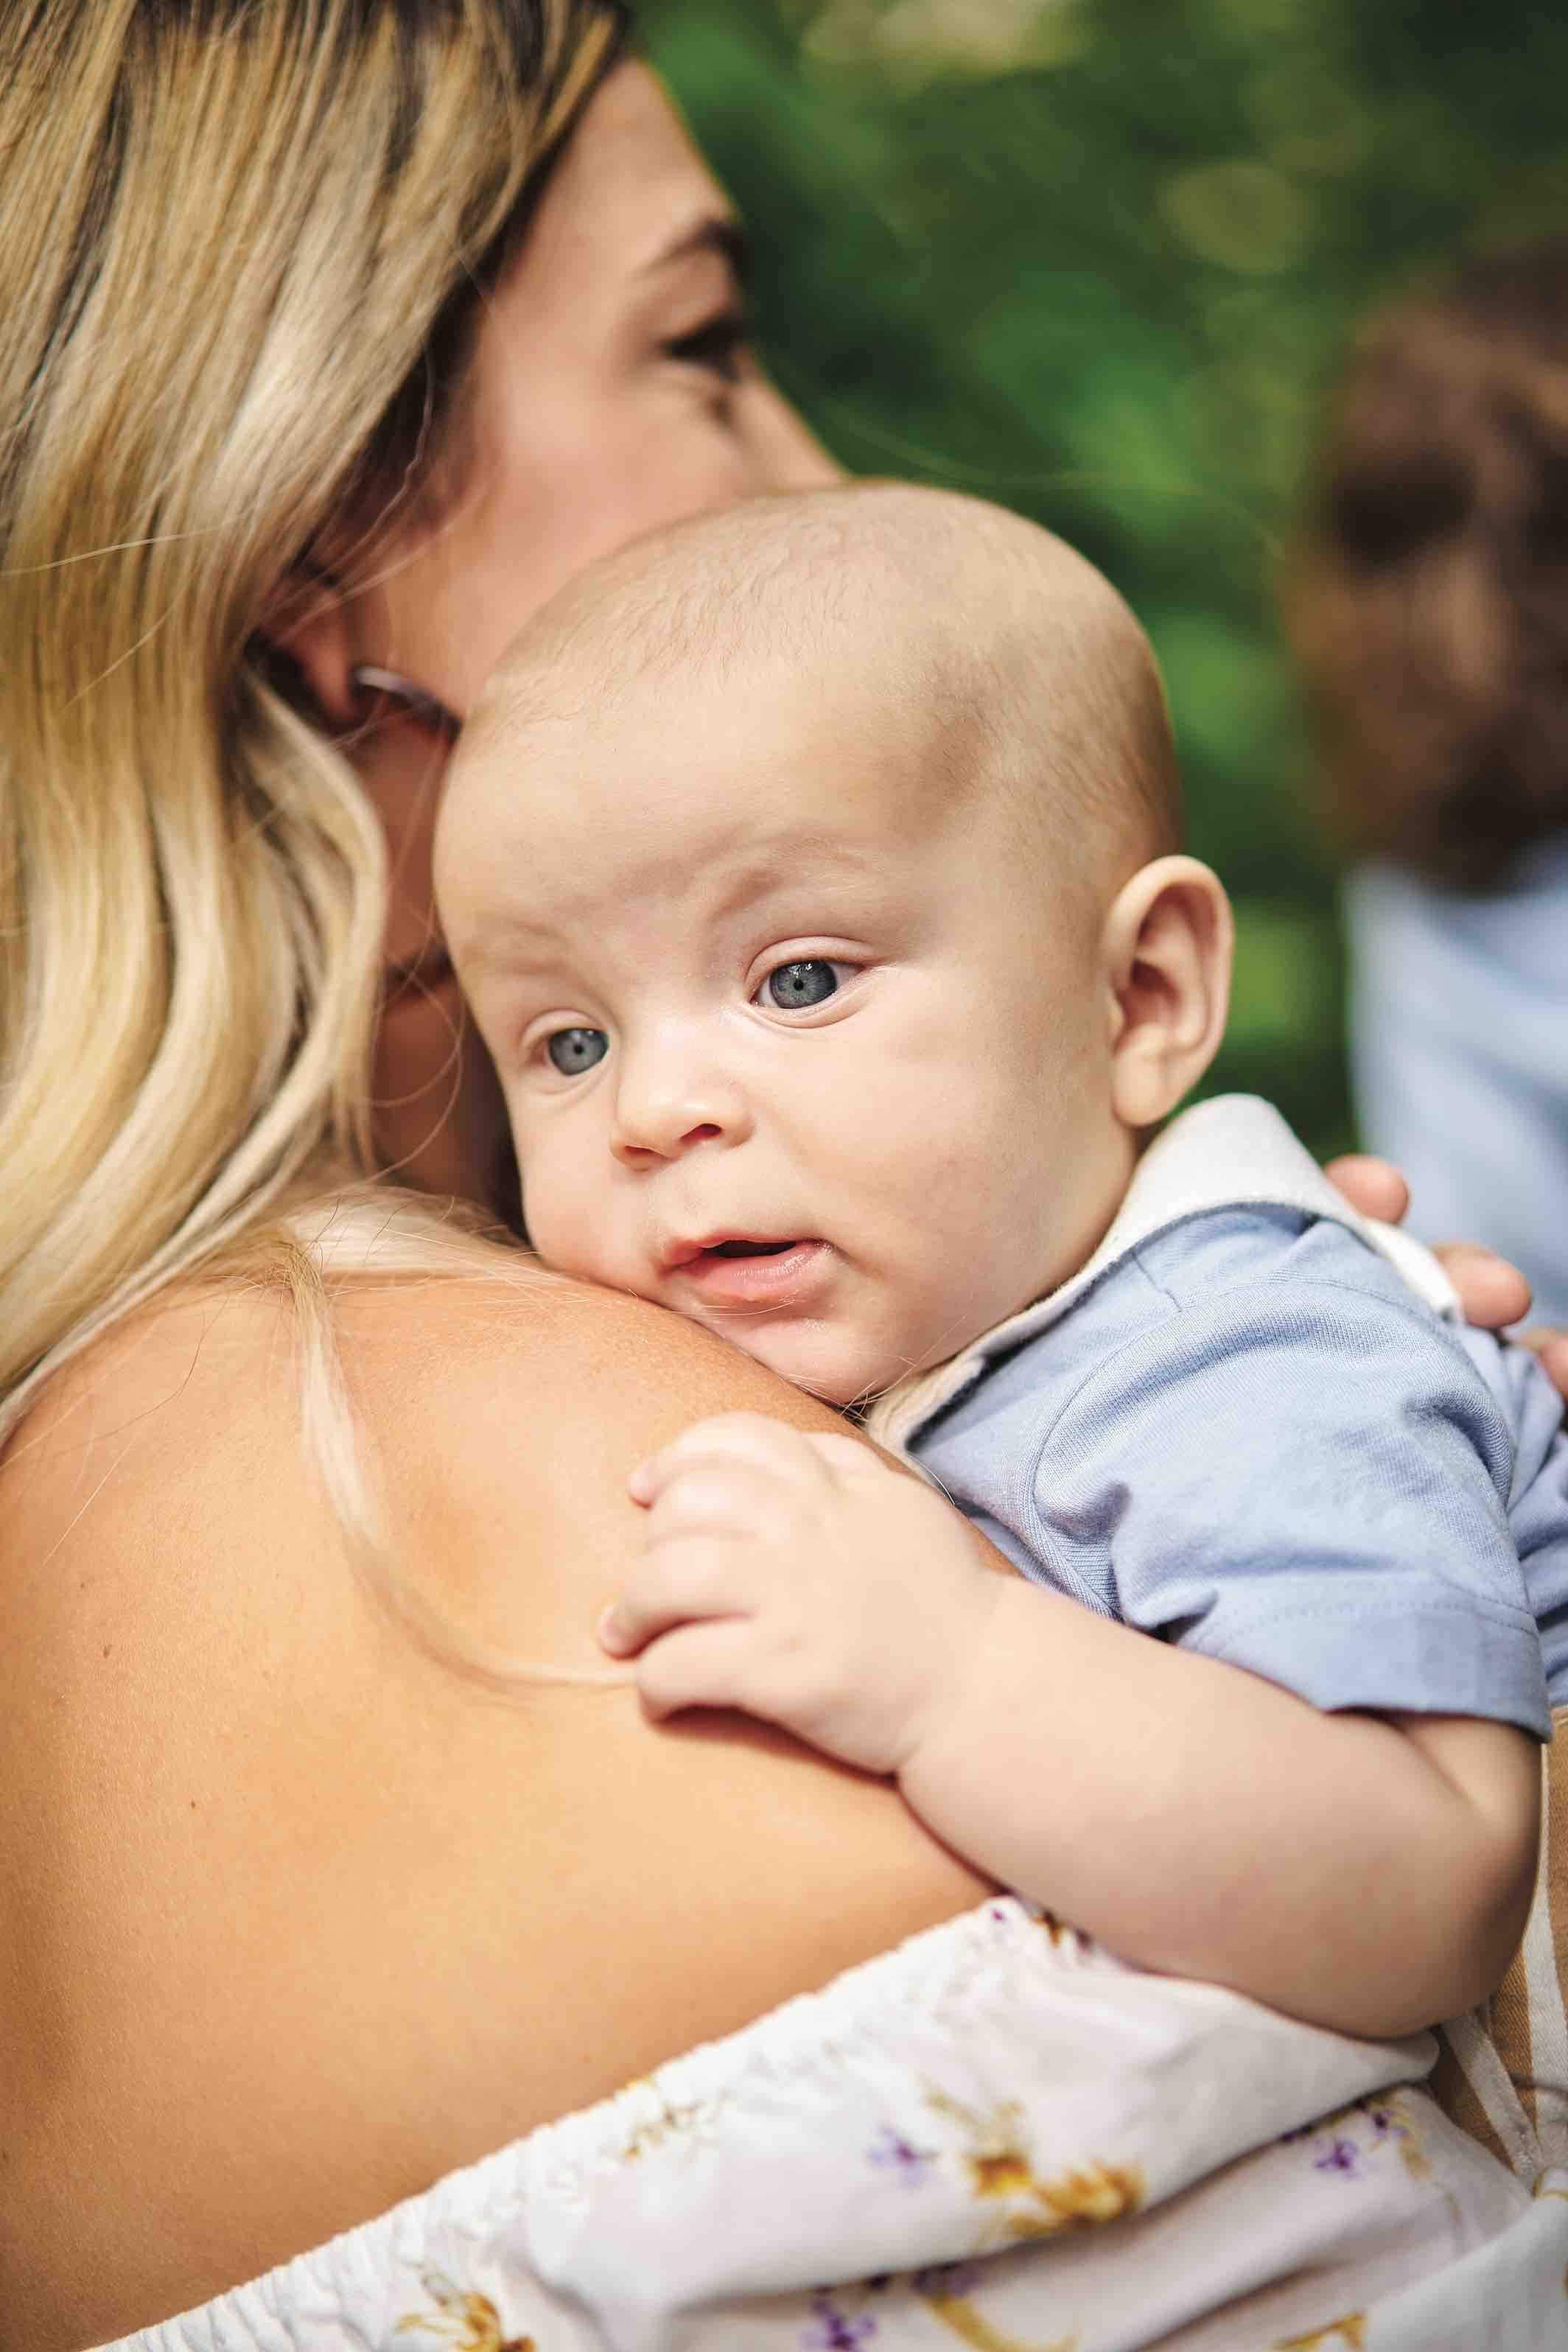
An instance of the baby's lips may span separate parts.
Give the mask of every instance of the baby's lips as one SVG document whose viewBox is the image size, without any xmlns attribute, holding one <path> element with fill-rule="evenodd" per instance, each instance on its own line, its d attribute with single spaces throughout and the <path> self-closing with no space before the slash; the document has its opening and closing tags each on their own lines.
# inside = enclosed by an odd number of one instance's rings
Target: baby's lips
<svg viewBox="0 0 1568 2352">
<path fill-rule="evenodd" d="M 661 1272 L 668 1274 L 678 1270 L 703 1254 L 709 1244 L 702 1240 L 676 1240 L 664 1244 L 658 1253 L 658 1263 Z"/>
<path fill-rule="evenodd" d="M 742 1260 L 785 1255 L 809 1237 L 795 1234 L 781 1235 L 741 1232 L 733 1228 L 709 1232 L 700 1238 L 666 1244 L 659 1259 L 661 1270 L 667 1276 L 692 1266 L 700 1260 L 710 1262 L 716 1259 Z"/>
</svg>

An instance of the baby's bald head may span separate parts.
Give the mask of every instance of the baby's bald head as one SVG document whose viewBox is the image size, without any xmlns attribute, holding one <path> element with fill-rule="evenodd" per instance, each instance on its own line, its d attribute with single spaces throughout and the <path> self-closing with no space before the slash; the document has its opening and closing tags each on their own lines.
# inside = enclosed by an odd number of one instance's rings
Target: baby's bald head
<svg viewBox="0 0 1568 2352">
<path fill-rule="evenodd" d="M 977 795 L 1000 800 L 1056 874 L 1078 876 L 1105 900 L 1136 867 L 1179 846 L 1180 792 L 1163 691 L 1146 637 L 1127 605 L 1094 567 L 1047 530 L 975 499 L 904 485 L 869 484 L 749 501 L 691 520 L 633 544 L 578 577 L 528 625 L 502 661 L 465 733 L 459 768 L 502 750 L 516 757 L 521 735 L 610 722 L 622 704 L 679 716 L 668 688 L 695 667 L 710 685 L 746 698 L 749 680 L 784 677 L 835 726 L 860 718 L 904 743 L 942 806 L 970 806 Z"/>
</svg>

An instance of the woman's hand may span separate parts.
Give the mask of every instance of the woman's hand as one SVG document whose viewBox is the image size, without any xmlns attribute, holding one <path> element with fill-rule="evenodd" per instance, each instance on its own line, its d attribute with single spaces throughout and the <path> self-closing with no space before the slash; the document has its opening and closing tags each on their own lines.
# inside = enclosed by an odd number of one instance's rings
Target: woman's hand
<svg viewBox="0 0 1568 2352">
<path fill-rule="evenodd" d="M 1453 1284 L 1468 1322 L 1484 1329 L 1498 1329 L 1518 1323 L 1530 1309 L 1530 1286 L 1518 1270 L 1489 1249 L 1465 1242 L 1440 1244 L 1436 1253 Z M 1408 1188 L 1395 1168 L 1382 1160 L 1363 1155 L 1347 1155 L 1327 1164 L 1324 1172 L 1359 1213 L 1394 1224 L 1401 1223 L 1408 1208 Z M 1560 1392 L 1568 1398 L 1568 1334 L 1542 1327 L 1517 1334 L 1520 1342 L 1532 1349 Z"/>
<path fill-rule="evenodd" d="M 690 1706 L 731 1706 L 781 1726 L 837 1759 L 880 1775 L 898 1774 L 943 1713 L 982 1645 L 1003 1578 L 986 1567 L 965 1525 L 931 1489 L 891 1469 L 856 1437 L 804 1433 L 756 1413 L 731 1413 L 698 1423 L 633 1473 L 629 1492 L 648 1511 L 645 1558 L 599 1627 L 601 1643 L 616 1657 L 637 1656 L 637 1685 L 648 1711 L 659 1717 Z"/>
</svg>

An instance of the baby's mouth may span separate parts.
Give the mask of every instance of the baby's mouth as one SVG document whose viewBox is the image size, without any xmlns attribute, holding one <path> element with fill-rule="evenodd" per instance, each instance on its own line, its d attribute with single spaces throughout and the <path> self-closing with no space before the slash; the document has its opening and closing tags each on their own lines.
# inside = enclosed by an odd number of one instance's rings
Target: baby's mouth
<svg viewBox="0 0 1568 2352">
<path fill-rule="evenodd" d="M 783 1306 L 805 1287 L 818 1286 L 826 1270 L 831 1254 L 820 1238 L 802 1237 L 765 1240 L 736 1235 L 679 1253 L 667 1269 L 690 1297 L 736 1308 L 752 1303 Z"/>
</svg>

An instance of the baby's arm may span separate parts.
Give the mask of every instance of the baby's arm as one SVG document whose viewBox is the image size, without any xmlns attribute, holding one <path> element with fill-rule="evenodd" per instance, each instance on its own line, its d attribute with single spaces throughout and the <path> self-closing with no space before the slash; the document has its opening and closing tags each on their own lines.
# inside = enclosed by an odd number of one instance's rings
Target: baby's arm
<svg viewBox="0 0 1568 2352">
<path fill-rule="evenodd" d="M 639 1657 L 638 1682 L 652 1712 L 722 1703 L 781 1724 L 840 1759 L 896 1778 L 910 1807 L 957 1852 L 1144 1966 L 1221 1981 L 1311 2021 L 1363 2035 L 1403 2033 L 1472 2005 L 1499 1980 L 1521 1933 L 1534 1873 L 1539 1771 L 1533 1741 L 1510 1727 L 1455 1717 L 1325 1714 L 1262 1677 L 1168 1645 L 998 1571 L 973 1532 L 935 1496 L 847 1435 L 806 1436 L 755 1416 L 730 1416 L 692 1428 L 637 1473 L 632 1491 L 650 1512 L 646 1559 L 601 1631 L 607 1648 Z"/>
</svg>

